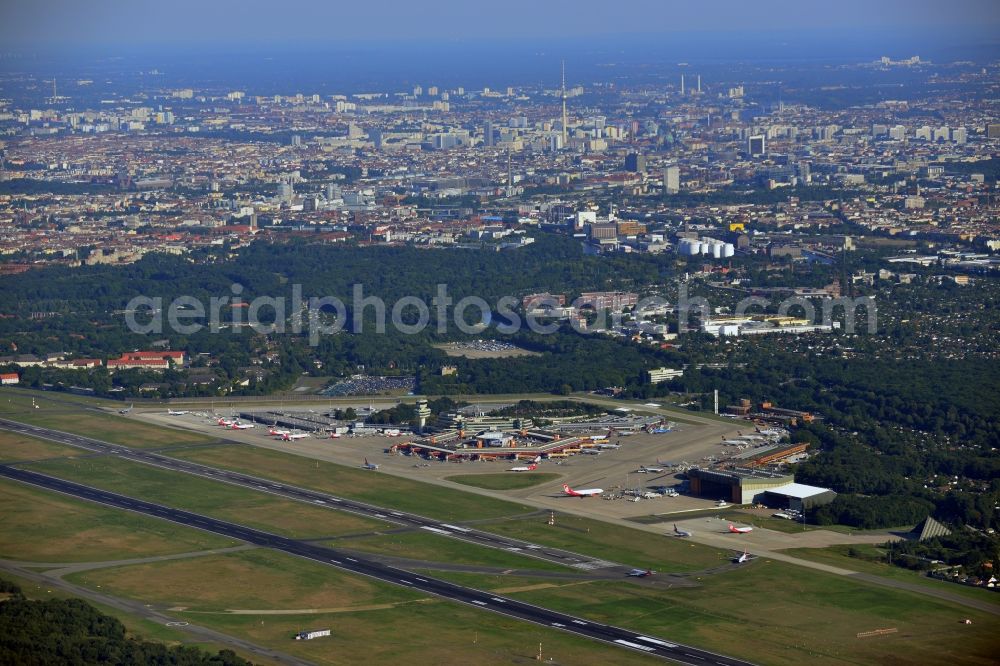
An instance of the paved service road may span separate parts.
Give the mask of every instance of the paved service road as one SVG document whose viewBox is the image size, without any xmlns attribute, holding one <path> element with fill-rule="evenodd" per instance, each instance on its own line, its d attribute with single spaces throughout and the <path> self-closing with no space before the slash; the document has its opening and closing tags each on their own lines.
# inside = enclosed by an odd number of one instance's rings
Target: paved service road
<svg viewBox="0 0 1000 666">
<path fill-rule="evenodd" d="M 0 476 L 94 502 L 151 516 L 277 550 L 394 584 L 409 587 L 450 600 L 471 605 L 500 614 L 569 632 L 620 647 L 694 666 L 747 666 L 747 662 L 620 628 L 581 619 L 487 592 L 416 574 L 330 548 L 311 544 L 195 513 L 181 510 L 6 465 L 0 465 Z"/>
</svg>

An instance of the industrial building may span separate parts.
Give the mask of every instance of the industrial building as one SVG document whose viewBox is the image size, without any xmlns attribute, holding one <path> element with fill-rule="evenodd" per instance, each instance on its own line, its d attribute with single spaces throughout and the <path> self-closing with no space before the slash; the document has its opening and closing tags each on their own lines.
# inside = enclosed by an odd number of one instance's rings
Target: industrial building
<svg viewBox="0 0 1000 666">
<path fill-rule="evenodd" d="M 830 503 L 836 498 L 837 494 L 834 490 L 797 483 L 791 483 L 764 491 L 763 497 L 756 501 L 773 508 L 790 509 L 802 512 L 812 508 Z"/>
<path fill-rule="evenodd" d="M 688 471 L 690 494 L 697 496 L 714 499 L 720 499 L 737 504 L 752 504 L 767 490 L 795 483 L 792 475 L 745 468 L 737 468 L 725 470 L 712 470 L 693 468 Z"/>
<path fill-rule="evenodd" d="M 731 469 L 720 470 L 692 469 L 688 471 L 690 492 L 694 495 L 714 499 L 722 499 L 735 504 L 763 504 L 776 508 L 786 508 L 800 511 L 832 502 L 838 493 L 828 489 L 795 483 L 792 475 L 757 469 L 739 467 Z"/>
</svg>

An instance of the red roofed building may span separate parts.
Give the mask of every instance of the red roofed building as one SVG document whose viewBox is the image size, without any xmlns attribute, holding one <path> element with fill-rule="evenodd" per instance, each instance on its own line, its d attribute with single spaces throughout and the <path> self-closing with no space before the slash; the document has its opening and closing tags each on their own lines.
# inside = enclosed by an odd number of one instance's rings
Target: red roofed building
<svg viewBox="0 0 1000 666">
<path fill-rule="evenodd" d="M 108 369 L 130 369 L 135 368 L 157 370 L 169 369 L 171 361 L 176 366 L 182 366 L 186 360 L 186 354 L 182 351 L 135 351 L 124 353 L 119 359 L 108 359 L 107 364 Z"/>
<path fill-rule="evenodd" d="M 19 375 L 16 373 L 2 373 L 0 376 L 0 385 L 14 385 L 19 383 Z"/>
</svg>

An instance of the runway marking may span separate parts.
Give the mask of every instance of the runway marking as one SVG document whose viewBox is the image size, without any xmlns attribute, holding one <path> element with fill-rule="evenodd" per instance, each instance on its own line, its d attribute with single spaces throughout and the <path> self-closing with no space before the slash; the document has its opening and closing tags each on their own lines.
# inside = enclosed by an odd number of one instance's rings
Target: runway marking
<svg viewBox="0 0 1000 666">
<path fill-rule="evenodd" d="M 443 527 L 454 530 L 460 532 L 471 532 L 468 529 L 449 524 L 441 524 L 441 527 Z"/>
<path fill-rule="evenodd" d="M 584 621 L 573 619 L 572 622 L 582 626 L 586 626 L 588 623 Z"/>
<path fill-rule="evenodd" d="M 640 640 L 646 642 L 658 645 L 669 648 L 675 648 L 678 646 L 675 644 L 669 643 L 656 639 L 644 636 L 636 636 L 636 640 Z"/>
<path fill-rule="evenodd" d="M 625 646 L 644 651 L 649 652 L 654 651 L 654 648 L 649 647 L 621 639 L 616 639 L 614 642 Z"/>
<path fill-rule="evenodd" d="M 440 534 L 446 535 L 450 534 L 447 531 L 433 527 L 429 526 L 421 526 L 421 530 L 422 529 L 434 532 Z"/>
<path fill-rule="evenodd" d="M 486 606 L 487 604 L 488 603 L 478 600 L 471 600 L 471 603 L 478 604 L 476 605 Z"/>
</svg>

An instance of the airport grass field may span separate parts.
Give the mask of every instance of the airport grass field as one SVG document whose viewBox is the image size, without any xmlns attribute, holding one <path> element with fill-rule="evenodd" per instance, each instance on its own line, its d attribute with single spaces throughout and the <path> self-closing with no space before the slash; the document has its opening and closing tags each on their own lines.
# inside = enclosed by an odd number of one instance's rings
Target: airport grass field
<svg viewBox="0 0 1000 666">
<path fill-rule="evenodd" d="M 173 451 L 172 456 L 210 465 L 241 471 L 341 496 L 403 511 L 410 511 L 441 520 L 452 521 L 506 517 L 535 511 L 533 507 L 481 496 L 370 471 L 351 468 L 294 454 L 268 450 L 244 444 L 226 444 Z"/>
<path fill-rule="evenodd" d="M 511 490 L 527 488 L 558 479 L 560 475 L 552 473 L 529 472 L 513 473 L 508 472 L 496 474 L 472 474 L 458 475 L 446 477 L 446 480 L 465 485 L 492 490 Z"/>
<path fill-rule="evenodd" d="M 849 556 L 848 553 L 852 548 L 868 555 L 879 555 L 886 550 L 869 545 L 837 545 L 824 548 L 798 548 L 779 551 L 799 558 L 861 572 L 868 573 L 955 594 L 1000 605 L 1000 595 L 988 589 L 955 584 L 928 577 L 922 572 L 890 565 L 883 561 L 874 561 Z"/>
<path fill-rule="evenodd" d="M 45 562 L 85 562 L 172 554 L 238 545 L 237 541 L 131 513 L 104 507 L 34 488 L 10 480 L 0 480 L 0 557 L 13 560 Z"/>
<path fill-rule="evenodd" d="M 663 572 L 683 572 L 713 567 L 728 561 L 730 552 L 665 535 L 657 535 L 583 517 L 557 514 L 554 526 L 536 517 L 488 522 L 476 525 L 481 529 L 541 544 L 573 551 L 639 568 L 650 568 Z"/>
<path fill-rule="evenodd" d="M 20 461 L 36 460 L 64 456 L 75 456 L 83 453 L 80 449 L 50 442 L 29 436 L 7 431 L 0 431 L 0 463 L 8 463 Z"/>
<path fill-rule="evenodd" d="M 42 392 L 16 392 L 8 389 L 0 393 L 0 416 L 22 422 L 74 433 L 136 448 L 151 448 L 190 444 L 206 444 L 217 440 L 194 432 L 153 426 L 116 413 L 97 410 L 91 404 L 103 404 L 108 401 L 93 402 L 75 396 L 53 395 Z M 32 408 L 32 399 L 38 405 L 38 409 Z M 120 409 L 124 406 L 116 403 L 111 406 Z"/>
<path fill-rule="evenodd" d="M 316 539 L 389 528 L 390 524 L 344 512 L 326 509 L 286 499 L 249 489 L 117 458 L 97 457 L 35 463 L 24 467 L 36 471 L 100 488 L 239 523 L 294 538 Z"/>
<path fill-rule="evenodd" d="M 506 664 L 532 660 L 542 642 L 543 654 L 555 658 L 557 663 L 592 664 L 652 664 L 653 660 L 557 631 L 487 613 L 404 588 L 345 573 L 308 561 L 263 549 L 188 559 L 94 570 L 69 576 L 71 582 L 173 610 L 174 616 L 323 664 L 403 662 L 414 664 L 467 663 Z M 293 635 L 300 630 L 330 628 L 334 634 L 327 639 L 294 642 Z"/>
<path fill-rule="evenodd" d="M 506 580 L 473 574 L 443 573 L 439 576 L 463 584 L 482 587 L 526 601 L 588 618 L 683 642 L 762 664 L 784 665 L 815 664 L 965 664 L 986 666 L 995 663 L 995 616 L 932 600 L 907 592 L 888 589 L 777 562 L 760 560 L 727 573 L 700 577 L 698 587 L 667 590 L 599 581 L 576 584 L 554 581 L 544 588 L 541 580 L 522 592 L 510 591 Z M 857 633 L 895 627 L 897 634 L 858 639 Z M 965 617 L 973 621 L 972 626 L 959 623 Z"/>
</svg>

